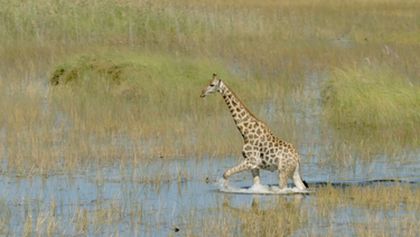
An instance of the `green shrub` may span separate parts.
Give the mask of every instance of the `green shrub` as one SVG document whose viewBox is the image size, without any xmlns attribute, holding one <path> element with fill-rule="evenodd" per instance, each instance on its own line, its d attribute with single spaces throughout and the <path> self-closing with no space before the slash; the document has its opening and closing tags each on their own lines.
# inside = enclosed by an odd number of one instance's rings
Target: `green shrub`
<svg viewBox="0 0 420 237">
<path fill-rule="evenodd" d="M 411 127 L 420 125 L 420 87 L 412 83 L 409 78 L 402 76 L 386 66 L 371 67 L 365 66 L 358 68 L 352 68 L 338 69 L 334 70 L 331 77 L 325 85 L 323 93 L 324 99 L 324 106 L 327 117 L 336 127 L 363 127 L 380 128 Z"/>
</svg>

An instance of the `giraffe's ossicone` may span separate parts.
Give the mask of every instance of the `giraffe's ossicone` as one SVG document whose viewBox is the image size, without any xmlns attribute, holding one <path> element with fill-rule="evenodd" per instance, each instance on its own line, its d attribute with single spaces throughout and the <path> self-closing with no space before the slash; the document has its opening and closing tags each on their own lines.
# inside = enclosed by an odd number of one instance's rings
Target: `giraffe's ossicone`
<svg viewBox="0 0 420 237">
<path fill-rule="evenodd" d="M 235 123 L 243 138 L 244 142 L 242 153 L 244 159 L 240 164 L 225 171 L 223 177 L 226 181 L 231 175 L 248 170 L 252 172 L 254 184 L 260 184 L 260 180 L 259 173 L 260 169 L 279 172 L 279 187 L 282 189 L 287 187 L 288 178 L 292 178 L 295 185 L 298 189 L 305 190 L 307 186 L 302 179 L 299 172 L 299 156 L 293 145 L 274 136 L 266 124 L 256 118 L 239 99 L 217 75 L 213 73 L 213 77 L 208 86 L 202 91 L 201 98 L 218 91 L 223 97 L 230 111 Z"/>
</svg>

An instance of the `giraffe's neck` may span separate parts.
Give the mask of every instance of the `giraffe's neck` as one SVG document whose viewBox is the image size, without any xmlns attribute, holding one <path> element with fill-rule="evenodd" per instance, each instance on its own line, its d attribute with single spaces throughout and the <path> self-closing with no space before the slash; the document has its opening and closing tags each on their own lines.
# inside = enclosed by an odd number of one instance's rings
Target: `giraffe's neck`
<svg viewBox="0 0 420 237">
<path fill-rule="evenodd" d="M 220 92 L 224 99 L 230 111 L 234 121 L 238 129 L 245 139 L 247 135 L 245 131 L 248 127 L 253 126 L 254 124 L 259 122 L 259 121 L 246 107 L 232 91 L 224 84 L 223 84 Z"/>
</svg>

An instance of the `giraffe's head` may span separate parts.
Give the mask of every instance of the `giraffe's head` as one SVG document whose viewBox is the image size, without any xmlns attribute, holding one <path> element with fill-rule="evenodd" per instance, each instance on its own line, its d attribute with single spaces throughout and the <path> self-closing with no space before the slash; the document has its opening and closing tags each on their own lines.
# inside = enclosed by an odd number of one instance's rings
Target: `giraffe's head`
<svg viewBox="0 0 420 237">
<path fill-rule="evenodd" d="M 223 83 L 220 78 L 219 80 L 217 76 L 214 72 L 213 74 L 213 77 L 208 86 L 202 90 L 200 97 L 204 97 L 215 92 L 221 92 L 221 87 Z"/>
</svg>

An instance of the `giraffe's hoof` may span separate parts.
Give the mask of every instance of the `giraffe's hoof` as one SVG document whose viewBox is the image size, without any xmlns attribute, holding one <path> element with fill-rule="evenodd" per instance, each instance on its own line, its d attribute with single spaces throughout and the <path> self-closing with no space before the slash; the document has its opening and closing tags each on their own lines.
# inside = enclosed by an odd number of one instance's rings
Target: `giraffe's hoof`
<svg viewBox="0 0 420 237">
<path fill-rule="evenodd" d="M 228 188 L 228 180 L 224 178 L 223 178 L 219 180 L 219 185 L 222 186 L 220 187 L 224 189 Z"/>
</svg>

